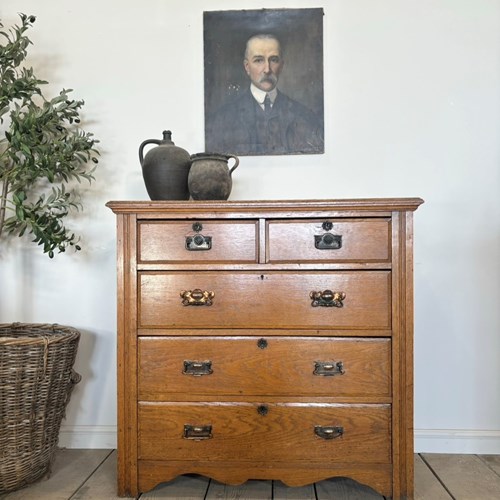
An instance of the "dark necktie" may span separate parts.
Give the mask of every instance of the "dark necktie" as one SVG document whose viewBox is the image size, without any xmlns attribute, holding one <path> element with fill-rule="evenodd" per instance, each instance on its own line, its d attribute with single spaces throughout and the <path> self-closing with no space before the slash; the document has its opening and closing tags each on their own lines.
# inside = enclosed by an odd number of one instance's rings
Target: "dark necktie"
<svg viewBox="0 0 500 500">
<path fill-rule="evenodd" d="M 264 100 L 264 110 L 266 114 L 269 114 L 271 110 L 271 102 L 270 98 L 268 94 L 266 94 L 266 96 Z"/>
</svg>

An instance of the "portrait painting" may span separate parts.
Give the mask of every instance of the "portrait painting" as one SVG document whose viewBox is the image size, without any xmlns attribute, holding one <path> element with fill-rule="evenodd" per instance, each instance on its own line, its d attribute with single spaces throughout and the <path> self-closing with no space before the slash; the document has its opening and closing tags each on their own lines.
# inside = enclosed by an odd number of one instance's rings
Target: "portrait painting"
<svg viewBox="0 0 500 500">
<path fill-rule="evenodd" d="M 205 151 L 215 153 L 245 155 L 284 155 L 324 153 L 323 21 L 323 8 L 304 8 L 300 9 L 275 9 L 216 11 L 204 12 L 204 70 L 205 114 Z"/>
</svg>

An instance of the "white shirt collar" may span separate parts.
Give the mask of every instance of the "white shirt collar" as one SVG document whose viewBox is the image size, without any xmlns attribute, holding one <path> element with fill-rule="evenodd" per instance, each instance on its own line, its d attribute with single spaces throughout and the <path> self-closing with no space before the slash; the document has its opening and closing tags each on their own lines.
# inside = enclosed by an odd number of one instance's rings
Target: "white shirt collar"
<svg viewBox="0 0 500 500">
<path fill-rule="evenodd" d="M 260 105 L 263 106 L 264 104 L 264 100 L 266 96 L 266 94 L 269 95 L 270 100 L 272 105 L 274 102 L 277 96 L 277 88 L 275 87 L 272 91 L 268 92 L 266 92 L 258 88 L 252 83 L 250 86 L 250 90 L 253 96 Z"/>
</svg>

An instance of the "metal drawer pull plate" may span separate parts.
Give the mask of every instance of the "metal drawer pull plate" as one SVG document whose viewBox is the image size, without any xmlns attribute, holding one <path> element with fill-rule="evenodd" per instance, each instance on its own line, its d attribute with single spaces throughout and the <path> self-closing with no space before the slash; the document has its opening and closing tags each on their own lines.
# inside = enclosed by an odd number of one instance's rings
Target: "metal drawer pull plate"
<svg viewBox="0 0 500 500">
<path fill-rule="evenodd" d="M 331 233 L 326 233 L 321 235 L 314 235 L 315 243 L 315 248 L 321 250 L 339 250 L 342 246 L 342 235 L 335 235 Z"/>
<path fill-rule="evenodd" d="M 340 426 L 325 426 L 315 425 L 314 430 L 315 434 L 321 438 L 327 440 L 338 438 L 343 436 L 344 432 L 344 428 Z"/>
<path fill-rule="evenodd" d="M 204 251 L 212 249 L 212 237 L 202 235 L 201 232 L 203 229 L 203 225 L 199 222 L 192 223 L 193 232 L 199 233 L 193 236 L 186 236 L 185 244 L 185 248 L 189 251 Z"/>
<path fill-rule="evenodd" d="M 212 425 L 207 425 L 199 426 L 195 425 L 185 424 L 184 427 L 184 432 L 183 437 L 184 439 L 199 440 L 204 440 L 213 438 L 212 431 Z"/>
<path fill-rule="evenodd" d="M 184 363 L 184 368 L 182 373 L 186 375 L 197 376 L 209 375 L 213 373 L 212 366 L 212 362 L 208 360 L 206 361 L 196 361 L 184 360 L 183 365 Z"/>
<path fill-rule="evenodd" d="M 206 251 L 212 248 L 212 236 L 205 236 L 201 234 L 197 234 L 193 236 L 186 236 L 185 244 L 185 248 L 189 251 Z"/>
<path fill-rule="evenodd" d="M 339 292 L 330 290 L 326 290 L 322 291 L 310 291 L 310 297 L 312 300 L 311 306 L 316 307 L 320 306 L 323 307 L 335 307 L 339 308 L 343 307 L 343 301 L 347 295 L 343 292 Z"/>
<path fill-rule="evenodd" d="M 182 299 L 182 304 L 185 306 L 198 306 L 202 305 L 211 306 L 213 303 L 212 299 L 214 298 L 215 294 L 213 291 L 203 291 L 200 289 L 193 289 L 195 290 L 181 291 L 180 295 Z"/>
<path fill-rule="evenodd" d="M 345 372 L 342 361 L 331 361 L 325 362 L 319 361 L 315 361 L 315 367 L 312 375 L 323 376 L 330 376 L 341 375 L 345 374 Z"/>
</svg>

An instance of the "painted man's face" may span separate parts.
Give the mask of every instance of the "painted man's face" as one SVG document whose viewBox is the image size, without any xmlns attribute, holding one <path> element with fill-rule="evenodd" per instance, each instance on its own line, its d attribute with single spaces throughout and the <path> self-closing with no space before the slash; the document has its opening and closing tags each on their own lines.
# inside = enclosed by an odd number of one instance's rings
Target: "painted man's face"
<svg viewBox="0 0 500 500">
<path fill-rule="evenodd" d="M 283 62 L 280 52 L 280 46 L 278 41 L 274 39 L 259 39 L 257 38 L 249 41 L 244 65 L 246 71 L 253 84 L 258 88 L 266 92 L 273 90 L 276 86 L 283 66 Z"/>
</svg>

